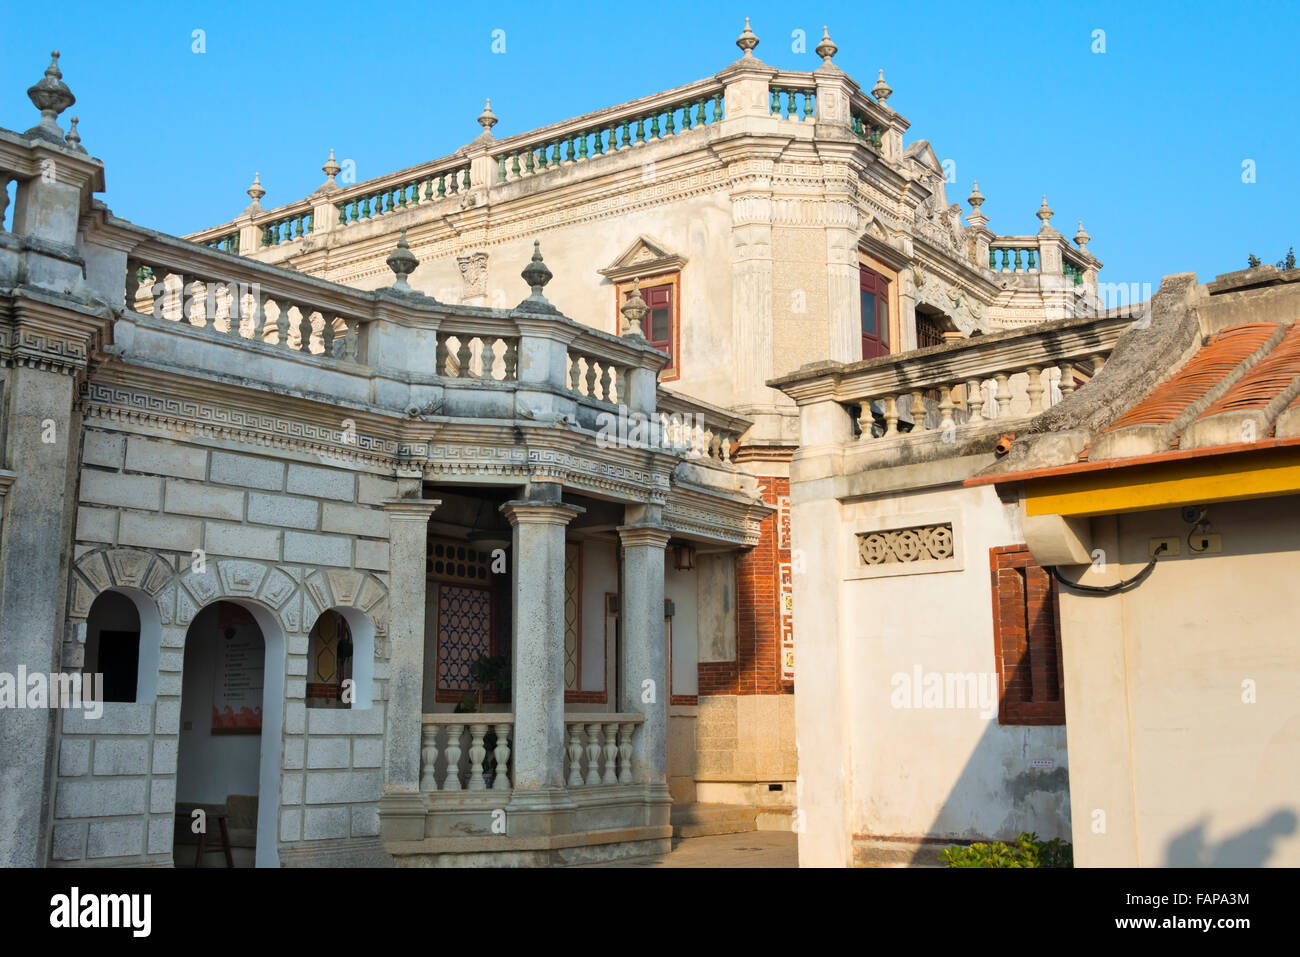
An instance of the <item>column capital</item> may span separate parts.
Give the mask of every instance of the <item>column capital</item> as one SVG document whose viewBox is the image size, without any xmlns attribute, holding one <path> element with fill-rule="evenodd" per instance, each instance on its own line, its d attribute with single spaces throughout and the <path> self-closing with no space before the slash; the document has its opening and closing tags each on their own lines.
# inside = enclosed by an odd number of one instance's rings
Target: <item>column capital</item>
<svg viewBox="0 0 1300 957">
<path fill-rule="evenodd" d="M 427 522 L 430 516 L 441 503 L 441 500 L 412 498 L 384 499 L 381 504 L 392 520 L 401 521 L 420 521 Z"/>
<path fill-rule="evenodd" d="M 636 546 L 651 546 L 659 548 L 665 548 L 672 535 L 671 530 L 661 525 L 625 525 L 616 527 L 623 547 Z"/>
<path fill-rule="evenodd" d="M 502 504 L 499 509 L 508 519 L 512 527 L 522 524 L 545 524 L 566 526 L 574 518 L 586 512 L 584 507 L 561 502 L 547 502 L 523 500 L 512 500 Z"/>
</svg>

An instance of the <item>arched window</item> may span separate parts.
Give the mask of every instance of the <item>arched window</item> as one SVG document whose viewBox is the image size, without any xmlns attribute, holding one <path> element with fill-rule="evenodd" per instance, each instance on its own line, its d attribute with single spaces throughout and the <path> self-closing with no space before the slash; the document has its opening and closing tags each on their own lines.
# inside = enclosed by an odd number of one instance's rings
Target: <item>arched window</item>
<svg viewBox="0 0 1300 957">
<path fill-rule="evenodd" d="M 92 605 L 87 618 L 86 645 L 83 671 L 85 675 L 101 674 L 103 699 L 107 702 L 133 702 L 138 701 L 141 646 L 141 619 L 135 603 L 125 594 L 115 591 L 106 591 L 98 596 Z"/>
<path fill-rule="evenodd" d="M 310 708 L 351 708 L 356 702 L 355 660 L 356 648 L 351 629 L 343 615 L 334 610 L 326 610 L 317 620 L 309 636 L 308 663 L 308 677 L 306 689 L 306 705 Z"/>
</svg>

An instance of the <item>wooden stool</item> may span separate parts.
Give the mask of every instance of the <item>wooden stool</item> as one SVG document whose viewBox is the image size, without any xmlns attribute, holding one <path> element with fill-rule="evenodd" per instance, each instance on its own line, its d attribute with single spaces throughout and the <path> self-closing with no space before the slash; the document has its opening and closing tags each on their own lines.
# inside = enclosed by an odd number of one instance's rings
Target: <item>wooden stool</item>
<svg viewBox="0 0 1300 957">
<path fill-rule="evenodd" d="M 202 856 L 206 852 L 215 852 L 219 850 L 224 852 L 227 868 L 234 868 L 227 822 L 227 812 L 223 809 L 213 809 L 205 808 L 206 822 L 209 826 L 214 819 L 219 826 L 221 846 L 208 849 L 207 847 L 208 827 L 199 833 L 194 867 L 199 868 Z"/>
</svg>

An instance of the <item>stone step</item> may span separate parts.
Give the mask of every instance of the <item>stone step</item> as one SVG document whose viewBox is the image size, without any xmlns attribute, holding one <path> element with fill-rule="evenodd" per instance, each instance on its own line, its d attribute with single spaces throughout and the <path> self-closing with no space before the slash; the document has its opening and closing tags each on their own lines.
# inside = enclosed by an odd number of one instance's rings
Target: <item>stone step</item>
<svg viewBox="0 0 1300 957">
<path fill-rule="evenodd" d="M 938 843 L 877 840 L 867 842 L 855 841 L 853 851 L 853 866 L 866 868 L 925 867 L 947 867 L 940 855 L 945 848 L 955 846 Z"/>
<path fill-rule="evenodd" d="M 677 805 L 672 808 L 670 820 L 674 838 L 683 839 L 714 835 L 748 832 L 757 830 L 756 819 L 760 809 L 751 806 L 719 804 L 697 804 Z"/>
</svg>

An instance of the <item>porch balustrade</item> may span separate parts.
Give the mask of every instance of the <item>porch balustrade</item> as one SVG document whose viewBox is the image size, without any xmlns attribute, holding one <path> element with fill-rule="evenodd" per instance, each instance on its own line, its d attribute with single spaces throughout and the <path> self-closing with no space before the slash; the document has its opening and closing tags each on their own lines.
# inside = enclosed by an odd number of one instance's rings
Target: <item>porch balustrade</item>
<svg viewBox="0 0 1300 957">
<path fill-rule="evenodd" d="M 428 792 L 502 791 L 511 789 L 511 747 L 513 740 L 514 715 L 509 713 L 477 713 L 473 714 L 426 714 L 422 716 L 420 770 L 420 790 Z"/>
<path fill-rule="evenodd" d="M 632 760 L 636 736 L 646 717 L 639 713 L 594 713 L 584 714 L 566 713 L 564 720 L 566 733 L 565 778 L 567 788 L 627 785 L 634 783 Z"/>
</svg>

